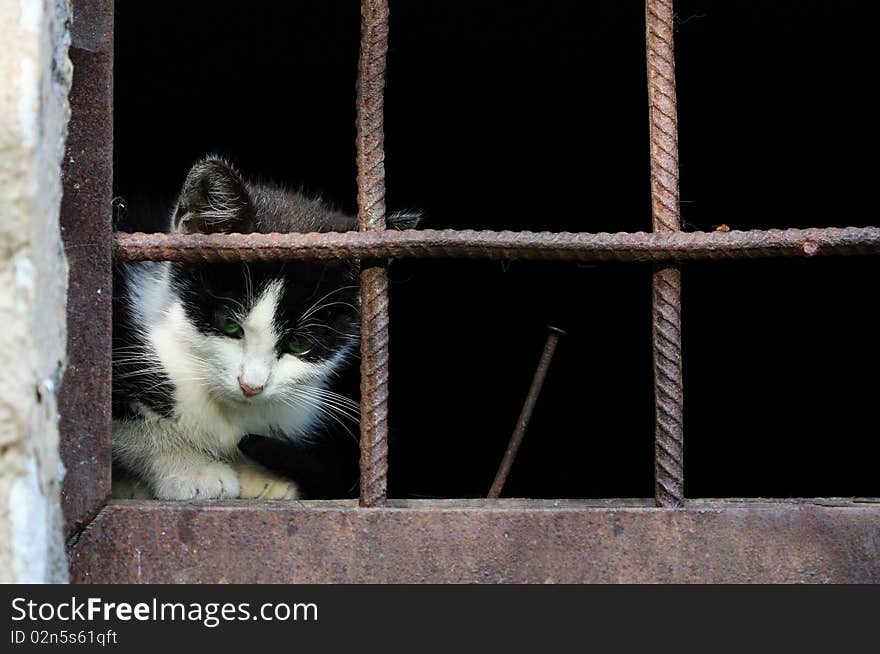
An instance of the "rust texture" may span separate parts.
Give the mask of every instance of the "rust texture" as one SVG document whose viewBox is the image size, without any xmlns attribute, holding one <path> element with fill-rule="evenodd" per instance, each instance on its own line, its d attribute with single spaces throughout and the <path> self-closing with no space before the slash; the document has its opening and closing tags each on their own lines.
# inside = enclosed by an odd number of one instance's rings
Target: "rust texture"
<svg viewBox="0 0 880 654">
<path fill-rule="evenodd" d="M 584 261 L 661 262 L 770 257 L 807 257 L 827 255 L 853 255 L 880 254 L 880 227 L 849 227 L 717 232 L 594 233 L 501 232 L 462 230 L 419 230 L 317 234 L 213 234 L 209 235 L 147 234 L 116 233 L 116 257 L 120 261 L 161 260 L 204 262 L 267 261 L 302 259 L 373 258 L 467 258 Z"/>
<path fill-rule="evenodd" d="M 681 343 L 681 271 L 676 265 L 655 268 L 652 280 L 652 330 L 655 410 L 655 499 L 658 507 L 680 507 L 684 500 L 683 443 L 683 381 Z"/>
<path fill-rule="evenodd" d="M 535 405 L 560 338 L 565 335 L 564 331 L 555 327 L 547 326 L 549 331 L 543 351 L 520 415 L 488 495 L 489 498 L 499 498 L 521 444 Z"/>
<path fill-rule="evenodd" d="M 66 152 L 62 169 L 63 187 L 61 226 L 69 268 L 67 315 L 67 367 L 59 395 L 61 454 L 66 471 L 61 492 L 66 536 L 70 536 L 92 519 L 105 504 L 110 493 L 111 387 L 112 219 L 112 83 L 113 61 L 113 2 L 109 0 L 75 0 L 72 7 L 71 42 L 69 54 L 73 64 L 73 80 L 69 98 L 71 109 Z"/>
<path fill-rule="evenodd" d="M 681 277 L 679 267 L 673 264 L 655 267 L 652 280 L 653 304 L 652 326 L 655 402 L 655 500 L 659 507 L 675 507 L 683 505 L 683 389 L 681 333 Z M 655 232 L 676 232 L 680 230 L 678 144 L 673 35 L 673 0 L 646 0 L 646 31 L 650 134 L 651 186 L 653 227 Z"/>
<path fill-rule="evenodd" d="M 361 374 L 360 505 L 368 507 L 383 506 L 387 493 L 388 370 L 389 362 L 388 346 L 389 331 L 387 262 L 371 259 L 362 261 L 361 280 Z M 387 0 L 363 0 L 360 53 L 357 84 L 357 115 L 358 223 L 360 232 L 382 232 L 386 227 L 383 107 L 389 17 Z"/>
<path fill-rule="evenodd" d="M 655 231 L 680 231 L 679 194 L 678 133 L 675 82 L 673 35 L 673 0 L 646 0 L 646 28 L 648 87 L 650 119 L 651 188 L 653 225 Z"/>
<path fill-rule="evenodd" d="M 582 502 L 487 500 L 476 502 L 403 502 L 391 500 L 383 511 L 363 511 L 352 502 L 235 502 L 173 503 L 151 502 L 109 504 L 70 551 L 71 576 L 74 582 L 213 583 L 666 583 L 825 582 L 880 583 L 880 503 L 841 503 L 832 507 L 815 502 L 689 502 L 677 511 L 657 511 L 649 501 L 608 503 L 591 507 Z"/>
</svg>

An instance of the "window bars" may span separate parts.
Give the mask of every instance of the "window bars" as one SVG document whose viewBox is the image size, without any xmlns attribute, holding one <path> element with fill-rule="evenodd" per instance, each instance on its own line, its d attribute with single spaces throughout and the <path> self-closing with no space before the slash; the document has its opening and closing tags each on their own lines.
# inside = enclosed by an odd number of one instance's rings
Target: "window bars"
<svg viewBox="0 0 880 654">
<path fill-rule="evenodd" d="M 655 503 L 662 508 L 683 506 L 683 418 L 680 261 L 782 256 L 880 254 L 880 227 L 829 228 L 682 233 L 679 214 L 677 122 L 673 46 L 673 0 L 646 0 L 646 28 L 653 233 L 551 233 L 438 230 L 385 231 L 385 186 L 383 132 L 383 91 L 386 63 L 389 9 L 387 0 L 362 0 L 362 25 L 357 96 L 358 233 L 310 234 L 236 234 L 222 235 L 116 234 L 115 253 L 118 260 L 255 261 L 302 259 L 357 258 L 361 260 L 361 443 L 360 506 L 383 507 L 387 495 L 388 349 L 389 337 L 387 261 L 391 258 L 476 258 L 537 260 L 653 262 L 653 346 L 656 426 L 655 431 Z"/>
</svg>

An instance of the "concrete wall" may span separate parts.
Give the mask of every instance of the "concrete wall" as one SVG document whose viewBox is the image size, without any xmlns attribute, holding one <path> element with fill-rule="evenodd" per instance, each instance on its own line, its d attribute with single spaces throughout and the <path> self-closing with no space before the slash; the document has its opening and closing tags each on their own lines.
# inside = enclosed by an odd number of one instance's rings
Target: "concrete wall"
<svg viewBox="0 0 880 654">
<path fill-rule="evenodd" d="M 63 469 L 58 452 L 58 413 L 56 394 L 65 366 L 65 300 L 67 284 L 67 266 L 59 228 L 61 189 L 60 172 L 69 115 L 68 99 L 72 70 L 68 56 L 70 9 L 68 0 L 0 0 L 0 215 L 0 582 L 58 582 L 67 580 L 59 492 Z"/>
</svg>

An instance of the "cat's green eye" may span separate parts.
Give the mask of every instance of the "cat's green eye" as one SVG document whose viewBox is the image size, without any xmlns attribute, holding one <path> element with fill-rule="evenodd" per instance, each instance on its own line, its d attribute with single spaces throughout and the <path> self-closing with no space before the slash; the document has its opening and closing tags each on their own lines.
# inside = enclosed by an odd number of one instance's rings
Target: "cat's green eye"
<svg viewBox="0 0 880 654">
<path fill-rule="evenodd" d="M 232 337 L 240 337 L 243 331 L 241 325 L 233 319 L 225 312 L 221 310 L 217 310 L 214 315 L 215 322 L 220 331 L 226 335 Z"/>
<path fill-rule="evenodd" d="M 287 342 L 287 350 L 292 354 L 298 356 L 304 355 L 311 351 L 315 344 L 315 342 L 309 336 L 294 336 Z"/>
</svg>

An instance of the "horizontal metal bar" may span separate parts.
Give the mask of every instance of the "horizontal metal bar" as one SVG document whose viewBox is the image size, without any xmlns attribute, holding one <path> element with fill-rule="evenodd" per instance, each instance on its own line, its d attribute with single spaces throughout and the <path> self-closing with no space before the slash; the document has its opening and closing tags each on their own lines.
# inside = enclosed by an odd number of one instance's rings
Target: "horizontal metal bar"
<svg viewBox="0 0 880 654">
<path fill-rule="evenodd" d="M 794 502 L 688 501 L 683 509 L 650 509 L 651 502 L 620 501 L 597 506 L 581 501 L 482 500 L 478 501 L 389 501 L 386 509 L 359 509 L 355 502 L 127 502 L 110 504 L 86 530 L 70 550 L 71 578 L 77 582 L 379 583 L 630 582 L 688 583 L 777 582 L 880 582 L 880 559 L 875 551 L 880 538 L 880 503 L 813 500 Z"/>
<path fill-rule="evenodd" d="M 273 261 L 300 259 L 387 258 L 459 258 L 582 261 L 632 261 L 655 262 L 749 258 L 755 257 L 880 254 L 880 227 L 849 227 L 716 232 L 618 233 L 571 233 L 434 230 L 293 234 L 136 234 L 116 233 L 115 256 L 122 261 L 161 260 L 200 262 Z"/>
</svg>

